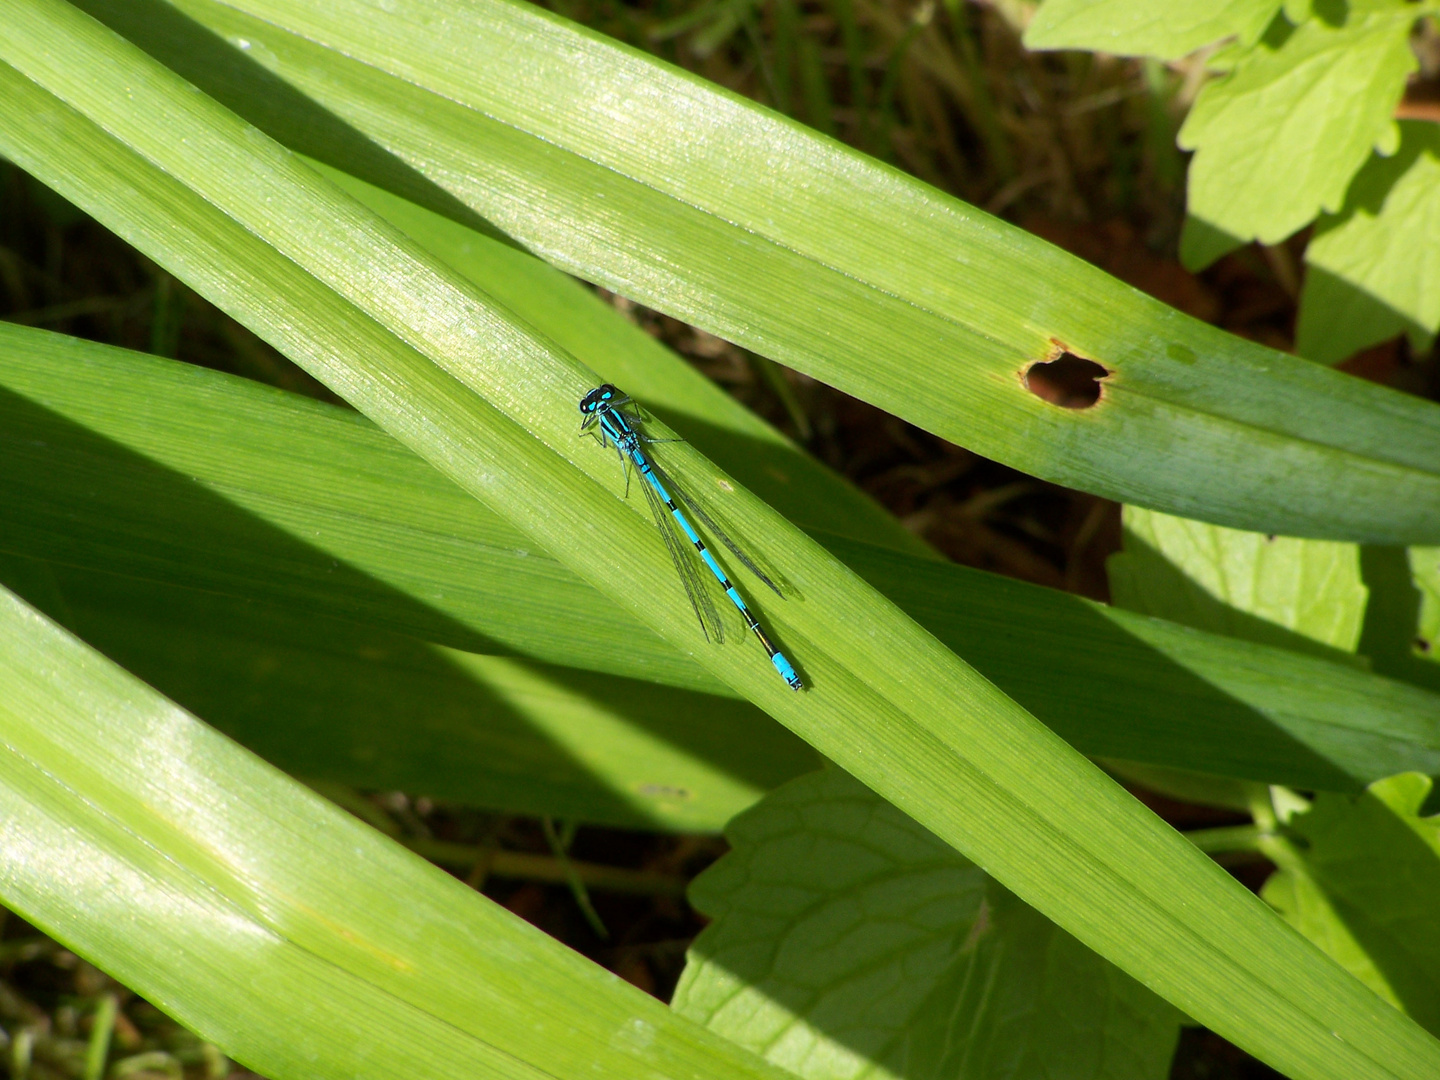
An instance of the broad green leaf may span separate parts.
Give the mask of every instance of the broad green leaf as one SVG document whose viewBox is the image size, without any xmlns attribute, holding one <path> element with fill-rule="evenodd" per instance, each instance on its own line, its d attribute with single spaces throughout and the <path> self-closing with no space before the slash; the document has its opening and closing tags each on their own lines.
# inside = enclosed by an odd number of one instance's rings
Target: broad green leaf
<svg viewBox="0 0 1440 1080">
<path fill-rule="evenodd" d="M 1362 349 L 1403 332 L 1409 334 L 1419 350 L 1427 348 L 1440 324 L 1440 135 L 1432 122 L 1401 122 L 1401 147 L 1391 158 L 1373 157 L 1354 178 L 1341 213 L 1321 220 L 1306 250 L 1307 269 L 1297 328 L 1297 351 L 1311 359 L 1334 364 Z"/>
<path fill-rule="evenodd" d="M 733 693 L 515 530 L 354 414 L 217 373 L 33 330 L 0 325 L 0 499 L 11 511 L 0 520 L 0 550 L 98 571 L 73 574 L 56 565 L 71 601 L 49 606 L 26 586 L 11 585 L 64 621 L 68 609 L 106 613 L 84 625 L 86 638 L 207 719 L 269 756 L 295 744 L 264 730 L 301 698 L 234 685 L 227 667 L 163 642 L 167 623 L 184 643 L 203 635 L 232 640 L 256 601 L 278 606 L 273 627 L 246 633 L 279 680 L 271 639 L 289 642 L 284 674 L 321 685 L 344 659 L 347 648 L 409 657 L 415 648 L 383 635 L 394 630 L 459 650 L 507 654 L 719 694 Z M 1313 658 L 1203 633 L 1001 577 L 821 537 L 847 564 L 1074 745 L 1089 754 L 1193 768 L 1308 789 L 1352 790 L 1399 771 L 1440 769 L 1440 698 Z M 327 741 L 347 783 L 384 787 L 384 771 L 364 775 L 372 739 L 357 713 L 342 710 L 329 731 L 291 720 L 288 731 L 314 731 L 317 746 L 271 759 L 302 775 L 314 775 Z M 664 736 L 695 753 L 723 730 L 783 761 L 795 759 L 764 740 L 760 715 L 688 698 Z M 478 785 L 508 759 L 472 736 L 480 761 L 456 753 L 452 768 Z M 630 775 L 623 799 L 656 777 L 637 773 L 623 746 L 606 775 Z M 461 701 L 474 702 L 472 679 L 448 660 L 437 666 Z M 549 735 L 516 756 L 554 761 Z M 155 626 L 154 638 L 127 629 L 126 612 Z M 501 717 L 498 730 L 520 740 L 526 728 Z M 317 618 L 358 625 L 311 632 Z M 585 740 L 587 754 L 609 745 L 598 731 Z M 399 664 L 427 679 L 436 663 Z M 417 732 L 409 760 L 420 764 L 425 741 Z M 299 644 L 334 639 L 311 656 Z M 296 462 L 305 462 L 306 485 L 296 487 Z"/>
<path fill-rule="evenodd" d="M 1250 533 L 1127 507 L 1124 514 L 1124 552 L 1111 557 L 1108 566 L 1113 597 L 1118 605 L 1217 633 L 1296 648 L 1317 647 L 1326 655 L 1354 652 L 1359 641 L 1368 593 L 1362 578 L 1357 545 Z"/>
<path fill-rule="evenodd" d="M 0 595 L 0 817 L 0 892 L 5 904 L 78 952 L 102 960 L 107 970 L 239 1061 L 267 1076 L 429 1077 L 477 1076 L 778 1077 L 783 1074 L 604 971 L 287 778 L 190 716 L 2 590 Z"/>
<path fill-rule="evenodd" d="M 1431 542 L 1440 528 L 1440 428 L 1433 405 L 1327 372 L 1190 320 L 1043 242 L 747 101 L 526 4 L 474 0 L 456 17 L 446 0 L 429 0 L 388 15 L 382 5 L 249 0 L 241 6 L 183 0 L 184 18 L 163 4 L 86 0 L 91 8 L 285 143 L 445 213 L 480 214 L 556 265 L 806 372 L 948 438 L 1036 475 L 1128 501 L 1253 529 L 1390 542 Z M 1094 409 L 1066 410 L 1025 391 L 1025 371 L 1058 352 L 1057 342 L 1112 372 Z"/>
<path fill-rule="evenodd" d="M 1178 136 L 1181 147 L 1196 150 L 1189 175 L 1188 210 L 1193 217 L 1236 237 L 1276 244 L 1323 212 L 1339 212 L 1351 180 L 1374 148 L 1394 143 L 1392 112 L 1416 63 L 1408 39 L 1417 11 L 1412 3 L 1396 2 L 1351 10 L 1339 25 L 1315 18 L 1295 27 L 1278 20 L 1255 48 L 1244 55 L 1231 73 L 1204 86 Z"/>
<path fill-rule="evenodd" d="M 807 1080 L 847 1080 L 854 1078 L 1102 1077 L 1124 1080 L 1167 1077 L 1180 1019 L 1171 1007 L 998 886 L 981 871 L 838 768 L 797 779 L 772 793 L 726 828 L 732 850 L 692 883 L 692 902 L 714 920 L 695 941 L 673 1002 L 676 1010 Z"/>
<path fill-rule="evenodd" d="M 1440 630 L 1440 549 L 1429 547 L 1366 547 L 1361 548 L 1362 570 L 1371 593 L 1359 650 L 1377 673 L 1434 691 L 1440 690 L 1440 670 L 1434 645 Z M 1413 770 L 1435 775 L 1428 769 Z"/>
<path fill-rule="evenodd" d="M 1432 1031 L 1440 1030 L 1440 929 L 1434 917 L 1434 900 L 1440 889 L 1440 817 L 1418 816 L 1433 783 L 1428 776 L 1411 773 L 1378 782 L 1359 796 L 1321 795 L 1307 812 L 1290 819 L 1299 843 L 1277 840 L 1265 849 L 1280 866 L 1261 892 L 1295 927 L 1322 947 L 1385 999 L 1410 1014 Z"/>
<path fill-rule="evenodd" d="M 470 492 L 536 538 L 574 572 L 767 711 L 1069 931 L 1189 1013 L 1282 1069 L 1308 1076 L 1424 1076 L 1440 1070 L 1440 1043 L 1398 1012 L 1374 1009 L 1374 996 L 1321 952 L 1285 928 L 1262 903 L 1099 771 L 773 511 L 682 444 L 666 456 L 679 483 L 725 504 L 720 513 L 742 541 L 763 536 L 782 565 L 790 600 L 756 603 L 781 642 L 798 657 L 811 690 L 794 695 L 756 657 L 754 642 L 709 649 L 697 643 L 689 610 L 654 587 L 671 569 L 643 509 L 620 497 L 612 458 L 574 447 L 574 404 L 596 377 L 280 148 L 109 32 L 55 0 L 3 0 L 9 33 L 0 39 L 0 149 L 262 334 Z M 345 27 L 395 43 L 396 25 L 335 5 Z M 430 63 L 453 72 L 445 48 L 457 28 L 435 24 Z M 1422 469 L 1394 463 L 1381 469 L 1392 481 L 1410 475 L 1405 498 Z M 491 69 L 469 55 L 463 65 L 472 77 Z M 537 88 L 513 77 L 506 83 L 523 97 Z M 521 55 L 505 73 L 534 74 Z M 1403 441 L 1392 418 L 1385 428 L 1390 445 Z M 1414 524 L 1429 511 L 1402 501 Z"/>
<path fill-rule="evenodd" d="M 1224 0 L 1220 3 L 1192 0 L 1158 6 L 1145 0 L 1045 0 L 1024 34 L 1024 43 L 1030 49 L 1083 49 L 1122 55 L 1141 55 L 1173 60 L 1227 37 L 1236 37 L 1244 44 L 1254 43 L 1280 8 L 1280 0 Z"/>
<path fill-rule="evenodd" d="M 1408 549 L 1409 563 L 1413 581 L 1420 595 L 1420 600 L 1414 649 L 1416 653 L 1432 661 L 1440 661 L 1440 547 L 1413 547 Z"/>
</svg>

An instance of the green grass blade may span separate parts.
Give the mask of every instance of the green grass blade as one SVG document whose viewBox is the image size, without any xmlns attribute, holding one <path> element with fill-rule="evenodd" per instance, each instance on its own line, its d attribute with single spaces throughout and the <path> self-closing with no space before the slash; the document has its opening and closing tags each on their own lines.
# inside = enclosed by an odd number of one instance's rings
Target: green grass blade
<svg viewBox="0 0 1440 1080">
<path fill-rule="evenodd" d="M 268 1076 L 433 1077 L 466 1075 L 528 1078 L 565 1075 L 779 1077 L 785 1075 L 684 1019 L 304 789 L 180 710 L 8 594 L 0 595 L 0 815 L 0 892 L 6 904 L 108 970 L 240 1061 Z"/>
<path fill-rule="evenodd" d="M 361 2 L 182 0 L 181 10 L 240 48 L 229 48 L 165 7 L 91 0 L 89 5 L 287 143 L 438 208 L 483 215 L 556 264 L 839 387 L 965 446 L 1047 479 L 1152 508 L 1258 531 L 1391 543 L 1431 542 L 1440 530 L 1440 414 L 1435 405 L 1331 372 L 1198 323 L 1037 239 L 782 117 L 529 5 L 491 0 L 466 5 L 462 30 L 444 0 L 429 0 L 392 19 Z M 1057 342 L 1111 372 L 1095 408 L 1061 409 L 1026 391 L 1024 372 L 1058 352 Z"/>
<path fill-rule="evenodd" d="M 567 566 L 947 842 L 961 850 L 1061 926 L 1195 1017 L 1288 1072 L 1314 1077 L 1429 1076 L 1440 1070 L 1440 1044 L 1284 926 L 1252 894 L 795 528 L 684 446 L 673 446 L 666 462 L 689 489 L 720 503 L 739 540 L 760 536 L 783 563 L 791 598 L 761 608 L 782 643 L 796 655 L 813 689 L 803 696 L 789 692 L 755 654 L 753 642 L 707 650 L 696 643 L 691 613 L 655 587 L 671 570 L 642 508 L 619 499 L 613 458 L 575 448 L 574 404 L 596 377 L 277 147 L 108 32 L 55 0 L 4 0 L 8 34 L 0 40 L 0 149 L 268 338 L 453 479 L 549 548 Z"/>
<path fill-rule="evenodd" d="M 183 638 L 202 633 L 233 639 L 240 615 L 207 598 L 219 593 L 250 601 L 261 597 L 287 613 L 268 631 L 246 631 L 247 652 L 305 640 L 316 617 L 338 621 L 318 659 L 326 671 L 344 669 L 347 646 L 396 653 L 399 669 L 416 646 L 372 641 L 364 635 L 398 631 L 462 651 L 508 654 L 719 694 L 733 693 L 388 437 L 349 412 L 234 378 L 47 333 L 0 326 L 0 500 L 12 511 L 0 525 L 0 549 L 120 576 L 107 587 L 96 576 L 67 576 L 68 606 L 155 622 L 184 621 Z M 1189 629 L 994 575 L 913 558 L 830 537 L 825 542 L 852 568 L 1012 697 L 1087 754 L 1189 768 L 1309 789 L 1353 790 L 1397 771 L 1440 768 L 1440 698 L 1347 666 Z M 287 751 L 257 723 L 286 700 L 243 709 L 244 695 L 208 661 L 188 663 L 161 642 L 153 655 L 136 652 L 150 637 L 129 634 L 122 619 L 111 632 L 87 623 L 86 637 L 198 713 L 300 775 L 316 775 L 317 756 L 304 745 Z M 795 762 L 755 712 L 696 697 L 680 710 L 695 727 L 671 727 L 668 738 L 716 754 L 701 732 L 745 730 L 739 741 Z M 465 702 L 475 693 L 471 674 L 456 676 L 452 657 L 424 694 L 433 703 L 446 685 Z M 634 748 L 616 745 L 607 776 L 630 776 L 626 797 L 657 776 L 625 772 Z M 483 760 L 455 767 L 478 778 L 501 760 L 491 750 Z M 564 725 L 593 754 L 611 744 Z M 338 760 L 348 724 L 328 733 Z M 524 752 L 552 760 L 543 745 Z M 334 776 L 367 787 L 361 775 Z"/>
</svg>

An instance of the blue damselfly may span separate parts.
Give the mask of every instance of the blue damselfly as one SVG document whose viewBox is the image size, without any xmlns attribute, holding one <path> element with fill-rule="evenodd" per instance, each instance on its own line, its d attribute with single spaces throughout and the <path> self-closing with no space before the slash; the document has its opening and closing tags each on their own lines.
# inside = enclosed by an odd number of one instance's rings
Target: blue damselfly
<svg viewBox="0 0 1440 1080">
<path fill-rule="evenodd" d="M 607 382 L 586 394 L 580 401 L 581 432 L 597 436 L 604 447 L 613 445 L 620 457 L 628 491 L 629 471 L 632 465 L 643 478 L 646 497 L 677 572 L 707 639 L 724 642 L 724 627 L 704 581 L 671 525 L 676 522 L 767 652 L 775 669 L 794 690 L 802 690 L 804 684 L 787 658 L 775 647 L 738 591 L 694 527 L 669 493 L 675 491 L 707 529 L 768 587 L 781 596 L 779 589 L 726 535 L 694 501 L 685 496 L 643 448 L 641 444 L 665 441 L 648 438 L 637 425 L 644 420 L 633 400 Z"/>
</svg>

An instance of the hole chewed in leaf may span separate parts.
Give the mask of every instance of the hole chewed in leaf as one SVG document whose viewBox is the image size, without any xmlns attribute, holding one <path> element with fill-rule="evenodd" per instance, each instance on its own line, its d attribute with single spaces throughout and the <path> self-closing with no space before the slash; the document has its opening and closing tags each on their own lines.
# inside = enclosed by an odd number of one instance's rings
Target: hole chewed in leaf
<svg viewBox="0 0 1440 1080">
<path fill-rule="evenodd" d="M 1060 342 L 1055 342 L 1049 360 L 1034 363 L 1023 372 L 1022 381 L 1029 391 L 1049 403 L 1069 409 L 1089 409 L 1099 401 L 1102 391 L 1101 381 L 1112 373 L 1100 364 L 1070 352 Z"/>
</svg>

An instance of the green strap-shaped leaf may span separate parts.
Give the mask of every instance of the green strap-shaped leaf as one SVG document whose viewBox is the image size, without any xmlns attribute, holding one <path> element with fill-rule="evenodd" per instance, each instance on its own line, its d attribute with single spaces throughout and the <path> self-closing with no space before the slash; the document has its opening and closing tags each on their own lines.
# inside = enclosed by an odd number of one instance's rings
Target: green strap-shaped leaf
<svg viewBox="0 0 1440 1080">
<path fill-rule="evenodd" d="M 817 766 L 815 751 L 746 702 L 602 674 L 444 648 L 389 631 L 317 615 L 304 603 L 286 609 L 113 574 L 98 574 L 51 564 L 25 572 L 0 560 L 0 580 L 130 671 L 261 756 L 306 782 L 326 780 L 365 790 L 403 790 L 471 806 L 625 827 L 712 833 L 774 786 Z"/>
<path fill-rule="evenodd" d="M 682 428 L 688 439 L 707 456 L 723 462 L 745 485 L 802 526 L 937 559 L 935 552 L 898 523 L 887 511 L 744 407 L 651 336 L 571 278 L 531 255 L 341 172 L 319 165 L 321 172 L 612 383 L 635 392 L 654 413 Z"/>
<path fill-rule="evenodd" d="M 554 1076 L 780 1078 L 784 1074 L 666 1008 L 309 792 L 179 709 L 0 589 L 0 889 L 5 904 L 87 956 L 249 1067 L 272 1077 L 440 1078 L 466 1075 L 536 1080 Z"/>
<path fill-rule="evenodd" d="M 767 711 L 1083 941 L 1206 1023 L 1288 1071 L 1307 1076 L 1427 1076 L 1440 1070 L 1440 1044 L 1279 923 L 1260 902 L 1115 784 L 779 517 L 682 445 L 668 455 L 681 482 L 703 492 L 719 491 L 742 539 L 762 535 L 782 557 L 792 599 L 766 603 L 761 610 L 814 687 L 803 697 L 788 690 L 754 653 L 754 643 L 705 650 L 696 642 L 689 612 L 653 588 L 671 570 L 642 509 L 617 497 L 612 459 L 574 450 L 574 404 L 595 377 L 232 115 L 58 0 L 4 0 L 8 32 L 0 41 L 0 149 L 272 340 L 468 490 L 536 537 L 582 577 Z M 449 25 L 433 42 L 436 65 L 449 64 Z"/>
<path fill-rule="evenodd" d="M 233 5 L 184 0 L 183 11 L 234 45 L 228 47 L 163 5 L 87 0 L 91 7 L 284 142 L 438 209 L 481 214 L 556 264 L 824 380 L 965 446 L 1051 480 L 1132 502 L 1258 531 L 1392 542 L 1428 542 L 1440 529 L 1440 425 L 1434 405 L 1324 371 L 1189 319 L 1037 239 L 785 119 L 529 5 L 495 0 L 465 4 L 462 17 L 441 0 L 411 5 L 402 18 L 365 3 L 252 0 Z M 1063 346 L 1111 371 L 1096 407 L 1060 409 L 1025 390 L 1024 372 Z"/>
<path fill-rule="evenodd" d="M 732 850 L 694 881 L 691 900 L 714 920 L 695 941 L 673 1002 L 675 1009 L 807 1080 L 847 1080 L 858 1075 L 883 1080 L 1039 1076 L 1155 1080 L 1168 1076 L 1180 1020 L 1172 1008 L 1006 892 L 981 871 L 839 769 L 806 775 L 771 793 L 725 829 Z"/>
<path fill-rule="evenodd" d="M 420 647 L 393 636 L 394 630 L 465 651 L 525 657 L 707 692 L 732 693 L 521 534 L 355 414 L 247 381 L 31 329 L 0 326 L 0 550 L 55 562 L 65 602 L 89 639 L 167 694 L 298 774 L 384 787 L 399 776 L 363 770 L 377 757 L 422 768 L 427 745 L 449 766 L 415 789 L 473 799 L 525 760 L 554 761 L 554 738 L 582 753 L 621 788 L 621 798 L 672 821 L 662 793 L 643 799 L 639 789 L 693 785 L 696 800 L 672 811 L 693 827 L 718 829 L 734 802 L 706 802 L 716 789 L 638 769 L 645 755 L 606 737 L 566 704 L 559 729 L 538 715 L 517 729 L 507 713 L 495 718 L 499 746 L 448 733 L 435 712 L 413 733 L 386 723 L 401 686 L 372 665 L 369 684 L 350 672 L 352 655 L 393 656 L 424 688 L 420 698 L 444 716 L 452 701 L 458 723 L 475 707 L 477 668 L 408 658 Z M 1345 666 L 1185 628 L 975 570 L 825 540 L 849 566 L 1085 753 L 1192 768 L 1303 788 L 1348 790 L 1403 770 L 1440 769 L 1440 699 Z M 754 755 L 806 768 L 750 709 L 693 697 L 660 730 L 717 766 L 735 769 L 714 739 L 731 731 Z M 340 682 L 360 698 L 323 725 L 274 719 L 308 697 L 302 686 Z M 186 641 L 213 639 L 238 671 L 265 670 L 276 680 L 272 695 L 241 689 L 203 653 L 186 663 L 185 646 L 164 644 L 163 626 Z M 546 780 L 517 809 L 538 809 L 532 798 L 561 799 L 550 810 L 575 816 L 579 809 L 546 766 Z M 506 738 L 521 738 L 530 722 L 547 732 L 542 746 L 503 748 Z M 584 812 L 614 821 L 614 795 Z M 740 772 L 762 787 L 794 774 Z M 606 710 L 650 698 L 625 690 Z M 313 658 L 301 643 L 329 639 Z M 246 613 L 255 599 L 281 610 Z M 559 701 L 583 681 L 553 688 Z"/>
</svg>

